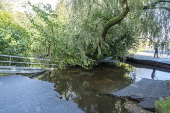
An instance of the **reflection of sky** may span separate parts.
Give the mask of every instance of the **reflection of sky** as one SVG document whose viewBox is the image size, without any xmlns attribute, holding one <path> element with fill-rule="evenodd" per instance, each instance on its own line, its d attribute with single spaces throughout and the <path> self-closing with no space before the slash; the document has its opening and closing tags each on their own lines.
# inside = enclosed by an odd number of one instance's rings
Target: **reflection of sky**
<svg viewBox="0 0 170 113">
<path fill-rule="evenodd" d="M 153 72 L 153 69 L 140 68 L 136 68 L 133 72 L 130 73 L 131 76 L 134 80 L 136 82 L 140 81 L 142 78 L 152 79 L 152 76 L 151 76 Z M 155 70 L 155 76 L 153 77 L 155 81 L 156 80 L 170 80 L 170 73 L 161 71 Z"/>
<path fill-rule="evenodd" d="M 0 82 L 0 86 L 4 83 Z"/>
</svg>

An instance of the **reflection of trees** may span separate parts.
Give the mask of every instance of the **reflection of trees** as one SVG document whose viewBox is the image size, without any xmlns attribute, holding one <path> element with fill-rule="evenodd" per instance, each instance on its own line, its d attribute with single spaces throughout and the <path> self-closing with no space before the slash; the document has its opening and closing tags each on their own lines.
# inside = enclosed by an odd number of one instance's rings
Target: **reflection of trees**
<svg viewBox="0 0 170 113">
<path fill-rule="evenodd" d="M 95 67 L 95 68 L 87 70 L 80 68 L 73 68 L 65 70 L 53 72 L 49 75 L 44 76 L 40 79 L 45 80 L 55 83 L 56 83 L 56 91 L 60 93 L 61 94 L 63 99 L 69 100 L 73 100 L 76 104 L 77 103 L 79 108 L 80 108 L 87 113 L 95 112 L 100 113 L 122 112 L 126 109 L 123 108 L 123 100 L 121 100 L 110 95 L 110 96 L 105 94 L 107 94 L 112 93 L 117 90 L 124 88 L 132 82 L 132 80 L 125 76 L 123 75 L 126 75 L 127 71 L 124 66 L 117 67 L 111 66 L 106 66 L 104 67 L 100 66 Z"/>
</svg>

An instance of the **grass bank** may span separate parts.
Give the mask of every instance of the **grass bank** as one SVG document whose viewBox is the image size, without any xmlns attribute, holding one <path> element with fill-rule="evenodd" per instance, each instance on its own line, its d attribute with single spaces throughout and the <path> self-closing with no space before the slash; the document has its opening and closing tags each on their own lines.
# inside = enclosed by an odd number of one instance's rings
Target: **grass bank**
<svg viewBox="0 0 170 113">
<path fill-rule="evenodd" d="M 170 113 L 170 96 L 163 99 L 159 100 L 158 99 L 155 103 L 155 107 L 156 113 Z"/>
<path fill-rule="evenodd" d="M 0 76 L 4 76 L 8 74 L 6 73 L 0 73 Z"/>
<path fill-rule="evenodd" d="M 170 96 L 163 99 L 159 100 L 158 99 L 155 103 L 155 107 L 156 113 L 170 113 Z M 168 81 L 168 85 L 170 86 L 170 81 Z"/>
</svg>

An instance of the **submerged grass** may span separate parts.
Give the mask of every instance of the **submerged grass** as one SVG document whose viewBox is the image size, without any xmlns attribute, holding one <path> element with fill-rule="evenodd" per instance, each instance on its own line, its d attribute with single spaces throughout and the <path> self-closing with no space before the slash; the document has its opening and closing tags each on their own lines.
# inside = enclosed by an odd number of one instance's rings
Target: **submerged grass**
<svg viewBox="0 0 170 113">
<path fill-rule="evenodd" d="M 170 96 L 163 99 L 159 100 L 158 99 L 155 103 L 155 107 L 156 113 L 170 113 Z"/>
</svg>

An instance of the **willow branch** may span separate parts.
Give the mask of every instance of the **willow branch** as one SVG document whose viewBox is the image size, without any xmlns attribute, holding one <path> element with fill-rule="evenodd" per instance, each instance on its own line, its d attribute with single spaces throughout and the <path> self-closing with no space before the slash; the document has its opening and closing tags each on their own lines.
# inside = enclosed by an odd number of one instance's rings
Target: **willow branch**
<svg viewBox="0 0 170 113">
<path fill-rule="evenodd" d="M 164 9 L 170 11 L 170 8 L 166 7 L 154 7 L 149 9 Z"/>
<path fill-rule="evenodd" d="M 114 18 L 109 20 L 105 25 L 102 35 L 103 42 L 104 40 L 105 42 L 106 35 L 109 29 L 113 26 L 117 24 L 123 20 L 128 13 L 129 12 L 129 8 L 128 5 L 127 0 L 123 0 L 123 4 L 122 4 L 123 6 L 123 10 L 121 14 Z"/>
<path fill-rule="evenodd" d="M 165 3 L 165 2 L 170 3 L 170 0 L 159 0 L 150 4 L 145 5 L 143 8 L 144 9 L 150 9 L 157 8 L 155 6 L 160 3 L 162 2 Z M 165 6 L 164 9 L 166 9 Z"/>
<path fill-rule="evenodd" d="M 123 7 L 122 13 L 121 13 L 116 17 L 112 19 L 111 19 L 105 24 L 102 34 L 102 40 L 105 41 L 106 35 L 109 29 L 113 26 L 117 24 L 123 20 L 128 13 L 129 12 L 129 8 L 128 5 L 127 0 L 123 0 L 122 5 L 122 9 Z M 88 50 L 87 49 L 86 54 L 87 56 L 91 54 L 92 53 L 93 53 L 98 49 L 96 48 L 92 48 Z M 98 44 L 99 45 L 101 42 Z M 96 47 L 98 47 L 97 45 Z"/>
</svg>

